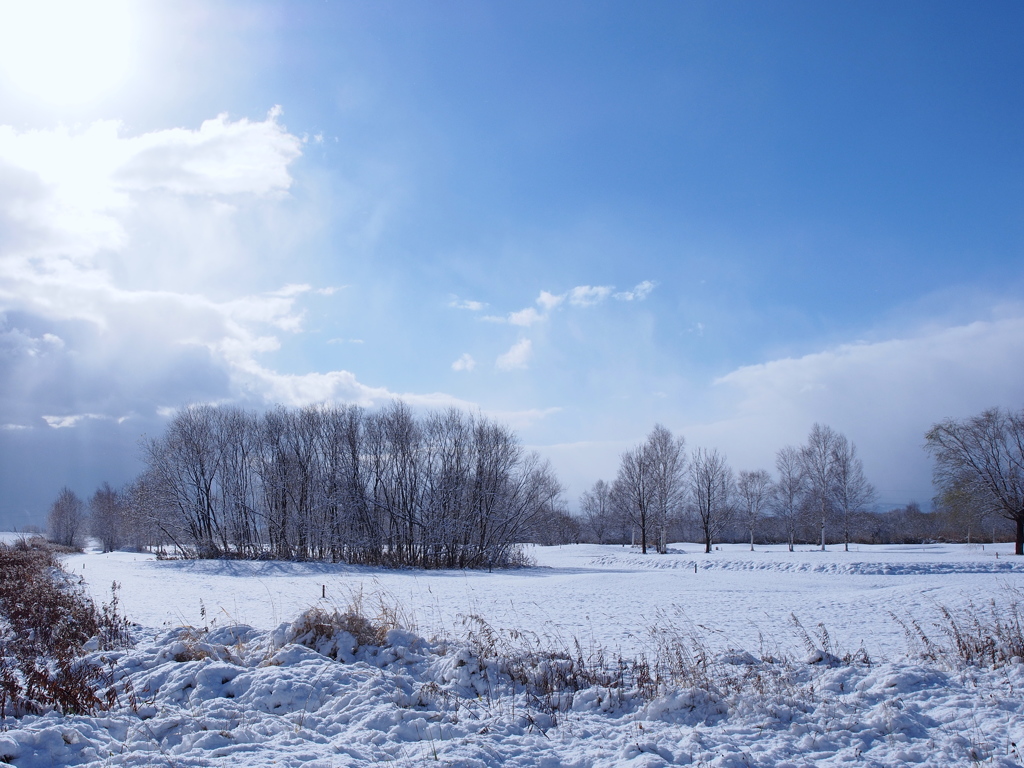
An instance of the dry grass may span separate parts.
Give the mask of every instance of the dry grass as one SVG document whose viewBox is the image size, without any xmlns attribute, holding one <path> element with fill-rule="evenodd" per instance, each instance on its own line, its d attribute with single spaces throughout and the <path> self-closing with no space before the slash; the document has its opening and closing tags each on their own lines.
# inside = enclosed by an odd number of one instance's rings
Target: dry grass
<svg viewBox="0 0 1024 768">
<path fill-rule="evenodd" d="M 113 603 L 99 612 L 78 583 L 63 571 L 53 550 L 41 539 L 23 539 L 12 545 L 0 545 L 0 718 L 55 709 L 66 714 L 88 713 L 105 706 L 108 698 L 101 698 L 100 690 L 105 688 L 109 694 L 108 673 L 83 659 L 84 647 L 89 639 L 98 635 L 106 647 L 123 647 L 130 640 L 126 623 L 119 617 L 116 594 Z"/>
<path fill-rule="evenodd" d="M 941 619 L 933 625 L 945 638 L 945 642 L 933 639 L 917 619 L 904 619 L 890 612 L 891 617 L 903 629 L 911 654 L 925 660 L 936 662 L 952 660 L 962 664 L 997 667 L 1024 660 L 1024 593 L 1016 587 L 1004 587 L 1004 597 L 1002 601 L 992 598 L 985 606 L 978 606 L 972 600 L 964 609 L 956 611 L 945 606 L 937 606 Z"/>
<path fill-rule="evenodd" d="M 368 601 L 361 591 L 351 595 L 347 606 L 343 609 L 315 606 L 305 611 L 292 626 L 290 640 L 323 653 L 333 659 L 346 655 L 338 643 L 340 634 L 345 633 L 352 638 L 354 645 L 349 651 L 350 653 L 361 647 L 382 647 L 386 645 L 388 632 L 408 626 L 409 622 L 403 620 L 404 614 L 394 603 L 379 595 L 372 601 Z M 368 602 L 375 603 L 373 608 L 368 608 Z"/>
</svg>

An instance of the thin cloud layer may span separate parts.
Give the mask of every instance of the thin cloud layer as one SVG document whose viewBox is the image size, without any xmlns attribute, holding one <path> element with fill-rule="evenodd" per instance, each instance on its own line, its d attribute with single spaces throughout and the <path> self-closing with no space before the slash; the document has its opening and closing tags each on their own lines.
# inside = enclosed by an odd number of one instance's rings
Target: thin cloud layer
<svg viewBox="0 0 1024 768">
<path fill-rule="evenodd" d="M 915 335 L 875 342 L 855 342 L 796 358 L 785 358 L 739 368 L 713 382 L 719 396 L 720 420 L 689 426 L 687 436 L 691 441 L 724 447 L 738 467 L 773 466 L 774 451 L 786 444 L 801 444 L 813 422 L 827 423 L 847 434 L 859 447 L 871 480 L 879 487 L 883 502 L 902 503 L 913 497 L 924 503 L 930 498 L 930 463 L 923 449 L 925 430 L 944 417 L 961 418 L 997 404 L 1020 408 L 1020 360 L 1024 359 L 1024 312 L 1015 311 L 1011 314 L 967 324 L 933 329 Z"/>
</svg>

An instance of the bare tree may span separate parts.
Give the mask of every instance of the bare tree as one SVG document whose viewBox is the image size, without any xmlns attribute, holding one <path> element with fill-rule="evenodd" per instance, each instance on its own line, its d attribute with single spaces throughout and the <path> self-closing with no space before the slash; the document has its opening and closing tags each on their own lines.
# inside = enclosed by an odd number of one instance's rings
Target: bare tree
<svg viewBox="0 0 1024 768">
<path fill-rule="evenodd" d="M 957 492 L 965 494 L 980 508 L 1010 520 L 1015 525 L 1015 554 L 1024 556 L 1024 410 L 1015 413 L 994 407 L 974 417 L 961 420 L 949 419 L 933 426 L 926 435 L 926 447 L 935 459 L 934 481 L 940 493 Z"/>
<path fill-rule="evenodd" d="M 667 532 L 669 524 L 682 513 L 686 496 L 685 472 L 686 468 L 685 439 L 681 436 L 674 438 L 670 430 L 658 423 L 648 436 L 645 446 L 645 460 L 649 463 L 650 470 L 654 520 L 657 527 L 658 539 L 657 546 L 659 552 L 664 554 L 667 550 Z"/>
<path fill-rule="evenodd" d="M 85 513 L 85 504 L 72 490 L 65 486 L 51 506 L 48 516 L 48 535 L 50 540 L 59 545 L 70 547 L 77 547 L 81 545 L 86 520 Z"/>
<path fill-rule="evenodd" d="M 771 475 L 764 469 L 753 471 L 740 471 L 736 485 L 737 495 L 744 514 L 744 519 L 750 534 L 750 549 L 754 552 L 754 537 L 756 525 L 769 502 L 772 486 Z"/>
<path fill-rule="evenodd" d="M 976 532 L 980 532 L 983 525 L 991 513 L 991 510 L 976 503 L 970 492 L 970 483 L 965 480 L 956 480 L 941 488 L 933 500 L 935 512 L 944 518 L 950 536 L 956 540 L 962 536 L 967 544 L 971 544 Z"/>
<path fill-rule="evenodd" d="M 689 479 L 691 503 L 703 536 L 706 553 L 710 553 L 713 541 L 729 523 L 732 511 L 730 501 L 735 489 L 735 482 L 732 469 L 728 465 L 725 457 L 715 449 L 698 448 L 693 453 L 690 464 Z"/>
<path fill-rule="evenodd" d="M 873 502 L 876 496 L 875 489 L 865 478 L 862 463 L 856 454 L 856 446 L 843 435 L 838 433 L 833 443 L 833 473 L 834 477 L 832 485 L 833 507 L 842 522 L 844 541 L 844 551 L 848 551 L 851 537 L 851 521 L 855 514 L 864 511 L 867 506 Z"/>
<path fill-rule="evenodd" d="M 644 443 L 622 454 L 620 466 L 612 491 L 614 503 L 639 529 L 642 554 L 646 554 L 649 542 L 655 543 L 660 551 L 664 551 L 666 529 L 670 519 L 681 512 L 686 491 L 685 480 L 685 442 L 682 437 L 674 438 L 669 430 L 661 425 L 656 425 Z"/>
<path fill-rule="evenodd" d="M 155 490 L 159 495 L 159 507 L 170 513 L 157 519 L 164 531 L 184 553 L 200 557 L 217 557 L 225 551 L 226 537 L 218 512 L 216 486 L 219 467 L 214 407 L 210 406 L 190 406 L 179 411 L 171 421 L 165 434 L 145 444 L 146 459 Z"/>
<path fill-rule="evenodd" d="M 796 531 L 799 520 L 801 503 L 806 491 L 806 478 L 804 474 L 799 450 L 792 446 L 786 446 L 776 453 L 776 470 L 778 474 L 778 480 L 773 487 L 770 505 L 774 513 L 782 522 L 787 536 L 789 551 L 793 551 Z"/>
<path fill-rule="evenodd" d="M 815 423 L 808 437 L 807 444 L 801 448 L 801 465 L 807 484 L 808 502 L 820 527 L 821 550 L 825 551 L 826 541 L 826 528 L 833 511 L 833 487 L 835 479 L 835 448 L 839 435 L 829 427 Z"/>
<path fill-rule="evenodd" d="M 609 539 L 615 528 L 615 517 L 611 494 L 611 486 L 603 480 L 597 480 L 591 488 L 581 494 L 579 501 L 580 512 L 594 536 L 598 544 L 605 544 Z"/>
<path fill-rule="evenodd" d="M 629 520 L 639 530 L 641 550 L 646 555 L 651 511 L 651 498 L 649 468 L 644 460 L 642 446 L 637 446 L 621 454 L 619 470 L 612 486 L 612 497 L 614 505 L 621 515 Z"/>
<path fill-rule="evenodd" d="M 141 551 L 148 547 L 155 547 L 162 552 L 162 547 L 174 541 L 162 530 L 169 525 L 171 521 L 160 522 L 164 517 L 164 512 L 160 508 L 160 494 L 153 473 L 146 472 L 122 488 L 119 494 L 122 505 L 122 541 L 127 548 L 136 551 Z M 178 539 L 183 536 L 178 531 Z"/>
<path fill-rule="evenodd" d="M 104 552 L 111 552 L 121 548 L 125 526 L 124 521 L 123 506 L 120 495 L 105 481 L 95 492 L 89 502 L 89 525 L 91 534 L 100 541 Z"/>
</svg>

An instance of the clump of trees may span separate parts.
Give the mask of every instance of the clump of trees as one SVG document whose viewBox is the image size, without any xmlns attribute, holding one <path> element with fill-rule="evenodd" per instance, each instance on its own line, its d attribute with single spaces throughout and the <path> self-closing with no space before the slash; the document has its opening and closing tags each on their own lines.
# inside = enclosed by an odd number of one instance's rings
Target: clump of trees
<svg viewBox="0 0 1024 768">
<path fill-rule="evenodd" d="M 233 407 L 191 406 L 176 413 L 163 434 L 143 445 L 147 471 L 122 494 L 102 487 L 92 499 L 94 531 L 109 549 L 118 546 L 130 532 L 119 529 L 120 521 L 145 519 L 184 556 L 327 560 L 363 564 L 441 568 L 478 568 L 506 566 L 517 562 L 519 543 L 535 536 L 542 520 L 564 520 L 562 490 L 547 462 L 523 448 L 510 428 L 483 417 L 452 409 L 418 416 L 400 401 L 372 414 L 352 405 L 279 408 L 260 413 Z"/>
</svg>

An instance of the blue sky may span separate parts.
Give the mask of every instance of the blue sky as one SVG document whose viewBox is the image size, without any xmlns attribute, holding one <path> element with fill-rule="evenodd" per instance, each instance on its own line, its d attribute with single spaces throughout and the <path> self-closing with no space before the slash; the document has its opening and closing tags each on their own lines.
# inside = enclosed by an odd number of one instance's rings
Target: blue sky
<svg viewBox="0 0 1024 768">
<path fill-rule="evenodd" d="M 86 496 L 104 479 L 118 485 L 136 474 L 139 436 L 159 432 L 168 412 L 189 402 L 234 402 L 254 407 L 344 399 L 371 407 L 399 395 L 420 409 L 454 404 L 494 414 L 555 465 L 572 501 L 597 478 L 612 479 L 620 453 L 661 422 L 697 446 L 719 447 L 737 469 L 771 468 L 777 448 L 802 442 L 814 421 L 830 424 L 855 441 L 884 506 L 931 498 L 930 467 L 921 445 L 929 424 L 997 405 L 1019 409 L 1024 399 L 1024 9 L 1019 3 L 755 3 L 185 2 L 167 4 L 98 0 L 84 17 L 64 2 L 38 15 L 12 2 L 0 10 L 0 232 L 0 524 L 37 523 L 64 482 Z"/>
</svg>

